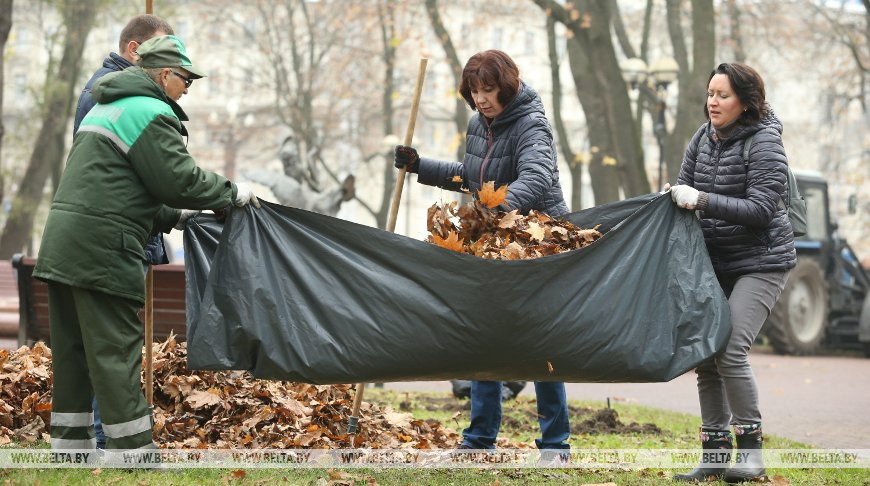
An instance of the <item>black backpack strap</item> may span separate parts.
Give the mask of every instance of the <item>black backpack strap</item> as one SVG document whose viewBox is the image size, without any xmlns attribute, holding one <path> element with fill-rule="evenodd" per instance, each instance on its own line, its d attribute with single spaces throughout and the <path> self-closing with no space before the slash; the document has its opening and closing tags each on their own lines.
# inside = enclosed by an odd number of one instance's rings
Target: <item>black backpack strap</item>
<svg viewBox="0 0 870 486">
<path fill-rule="evenodd" d="M 750 150 L 753 140 L 755 134 L 754 133 L 749 136 L 745 139 L 742 155 L 743 163 L 744 161 L 745 170 L 748 171 L 748 167 L 750 159 L 749 158 L 749 154 Z"/>
</svg>

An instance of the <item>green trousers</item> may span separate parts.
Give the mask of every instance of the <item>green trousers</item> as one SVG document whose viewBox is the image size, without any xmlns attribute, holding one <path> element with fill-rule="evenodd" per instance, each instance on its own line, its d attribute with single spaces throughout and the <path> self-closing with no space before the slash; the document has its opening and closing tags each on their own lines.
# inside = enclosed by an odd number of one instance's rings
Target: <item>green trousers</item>
<svg viewBox="0 0 870 486">
<path fill-rule="evenodd" d="M 139 304 L 133 300 L 49 281 L 48 291 L 53 380 L 53 394 L 50 432 L 52 449 L 95 449 L 93 425 L 92 397 L 96 396 L 101 408 L 103 426 L 107 439 L 106 448 L 124 450 L 156 447 L 152 439 L 152 415 L 143 395 L 140 375 L 142 359 L 143 327 L 137 316 Z"/>
</svg>

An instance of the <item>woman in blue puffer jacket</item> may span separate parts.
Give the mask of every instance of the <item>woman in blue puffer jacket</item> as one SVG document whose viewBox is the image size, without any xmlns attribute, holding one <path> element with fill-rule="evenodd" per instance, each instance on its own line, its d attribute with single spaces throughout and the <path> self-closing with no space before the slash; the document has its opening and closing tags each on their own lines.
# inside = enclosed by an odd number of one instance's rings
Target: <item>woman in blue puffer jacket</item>
<svg viewBox="0 0 870 486">
<path fill-rule="evenodd" d="M 485 182 L 494 181 L 496 188 L 508 185 L 507 197 L 500 210 L 517 210 L 524 215 L 533 209 L 557 217 L 568 213 L 559 181 L 555 147 L 551 129 L 538 93 L 519 79 L 519 71 L 513 60 L 502 51 L 490 50 L 473 55 L 464 67 L 459 91 L 472 109 L 479 113 L 468 122 L 466 152 L 463 162 L 447 162 L 419 157 L 415 149 L 407 146 L 397 146 L 395 152 L 395 166 L 418 174 L 418 182 L 456 191 L 466 188 L 475 196 Z M 501 420 L 501 383 L 493 381 L 473 381 L 471 391 L 471 423 L 463 432 L 462 448 L 477 449 L 494 449 Z M 560 382 L 536 382 L 537 405 L 542 438 L 535 441 L 539 449 L 568 450 L 569 425 L 565 386 Z"/>
<path fill-rule="evenodd" d="M 718 453 L 705 456 L 711 458 L 689 473 L 676 475 L 675 480 L 702 481 L 711 476 L 734 482 L 756 479 L 766 475 L 761 454 L 761 415 L 756 384 L 748 359 L 749 350 L 784 287 L 790 269 L 796 265 L 792 227 L 785 208 L 788 164 L 781 136 L 783 127 L 766 102 L 763 79 L 752 67 L 736 63 L 722 63 L 710 75 L 705 111 L 710 122 L 703 124 L 688 145 L 676 187 L 671 188 L 672 198 L 678 206 L 697 211 L 710 257 L 720 283 L 729 300 L 732 317 L 732 334 L 724 352 L 696 368 L 702 421 L 701 438 L 703 448 Z M 729 469 L 727 464 L 733 444 L 729 428 L 733 424 L 739 453 L 734 467 Z"/>
</svg>

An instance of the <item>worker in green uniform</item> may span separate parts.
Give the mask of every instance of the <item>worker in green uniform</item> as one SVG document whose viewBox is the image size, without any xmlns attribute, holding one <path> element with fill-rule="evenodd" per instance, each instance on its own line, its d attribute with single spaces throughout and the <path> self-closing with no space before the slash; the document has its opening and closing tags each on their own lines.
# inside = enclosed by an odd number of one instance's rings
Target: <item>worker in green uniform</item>
<svg viewBox="0 0 870 486">
<path fill-rule="evenodd" d="M 50 330 L 53 359 L 53 397 L 50 432 L 52 449 L 94 449 L 92 398 L 95 394 L 101 407 L 107 451 L 157 448 L 152 439 L 152 414 L 142 392 L 140 377 L 144 328 L 136 314 L 144 304 L 143 245 L 151 234 L 184 228 L 185 220 L 198 210 L 259 204 L 249 185 L 235 184 L 215 173 L 200 169 L 185 147 L 187 116 L 176 102 L 202 73 L 192 65 L 181 40 L 171 34 L 152 38 L 138 46 L 139 65 L 101 77 L 92 90 L 97 104 L 80 123 L 46 222 L 34 275 L 48 284 Z"/>
</svg>

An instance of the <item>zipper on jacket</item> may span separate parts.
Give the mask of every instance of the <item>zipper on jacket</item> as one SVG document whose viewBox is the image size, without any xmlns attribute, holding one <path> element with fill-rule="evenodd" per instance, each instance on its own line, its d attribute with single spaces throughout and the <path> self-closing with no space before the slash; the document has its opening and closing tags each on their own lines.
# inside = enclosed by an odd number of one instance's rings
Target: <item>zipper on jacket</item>
<svg viewBox="0 0 870 486">
<path fill-rule="evenodd" d="M 489 161 L 494 145 L 493 137 L 491 128 L 487 124 L 487 140 L 488 148 L 485 156 L 482 162 L 480 172 L 480 185 L 482 189 L 484 183 L 483 179 L 485 168 Z"/>
</svg>

